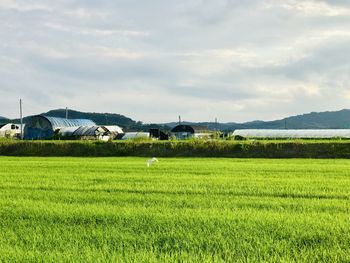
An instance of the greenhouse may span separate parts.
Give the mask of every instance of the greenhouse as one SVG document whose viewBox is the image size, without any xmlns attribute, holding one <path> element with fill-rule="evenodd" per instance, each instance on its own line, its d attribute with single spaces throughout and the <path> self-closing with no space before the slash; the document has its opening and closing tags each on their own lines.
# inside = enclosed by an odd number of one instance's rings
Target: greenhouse
<svg viewBox="0 0 350 263">
<path fill-rule="evenodd" d="M 150 137 L 150 133 L 144 132 L 126 132 L 121 139 L 124 140 L 142 139 L 146 139 Z"/>
<path fill-rule="evenodd" d="M 171 135 L 176 138 L 179 139 L 197 138 L 206 137 L 210 137 L 210 132 L 208 128 L 200 126 L 196 126 L 184 125 L 181 124 L 176 126 L 171 130 Z"/>
<path fill-rule="evenodd" d="M 108 140 L 115 139 L 119 134 L 123 134 L 123 130 L 118 126 L 81 126 L 79 127 L 66 127 L 60 128 L 57 132 L 58 137 L 64 139 L 91 139 Z"/>
<path fill-rule="evenodd" d="M 320 138 L 328 139 L 329 138 L 350 138 L 350 129 L 332 129 L 302 130 L 293 129 L 289 130 L 283 130 L 261 129 L 243 129 L 241 130 L 236 130 L 233 132 L 233 136 L 238 136 L 246 138 L 260 138 L 287 139 L 298 138 L 302 139 L 315 138 L 315 139 Z"/>
<path fill-rule="evenodd" d="M 85 119 L 68 119 L 53 117 L 49 117 L 42 115 L 38 115 L 30 118 L 26 123 L 24 130 L 24 139 L 28 140 L 39 139 L 47 139 L 51 138 L 62 128 L 71 127 L 75 127 L 77 128 L 81 126 L 94 126 L 96 125 L 93 121 Z"/>
<path fill-rule="evenodd" d="M 106 126 L 102 126 L 105 128 L 113 134 L 122 134 L 124 133 L 121 127 L 120 127 L 116 125 L 108 125 Z"/>
</svg>

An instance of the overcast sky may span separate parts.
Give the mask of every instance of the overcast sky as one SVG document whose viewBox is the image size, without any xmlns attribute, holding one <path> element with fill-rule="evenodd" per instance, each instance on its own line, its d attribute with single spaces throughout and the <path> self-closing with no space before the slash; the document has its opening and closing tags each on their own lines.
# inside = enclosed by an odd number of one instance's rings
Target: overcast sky
<svg viewBox="0 0 350 263">
<path fill-rule="evenodd" d="M 239 122 L 259 119 L 270 120 L 307 112 L 350 108 L 350 0 L 243 0 L 143 0 L 0 0 L 0 115 L 13 118 L 18 116 L 18 99 L 23 98 L 25 115 L 41 113 L 51 109 L 67 107 L 83 111 L 108 112 L 119 113 L 144 122 L 161 122 L 176 121 L 179 113 L 185 121 L 212 121 L 217 117 L 220 122 L 234 121 Z"/>
</svg>

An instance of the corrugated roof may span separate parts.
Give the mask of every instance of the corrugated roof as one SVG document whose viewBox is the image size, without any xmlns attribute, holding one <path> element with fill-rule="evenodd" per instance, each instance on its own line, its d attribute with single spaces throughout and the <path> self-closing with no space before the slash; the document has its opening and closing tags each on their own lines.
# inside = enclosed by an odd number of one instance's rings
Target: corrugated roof
<svg viewBox="0 0 350 263">
<path fill-rule="evenodd" d="M 62 127 L 64 128 L 60 128 L 59 133 L 58 131 L 59 136 L 66 137 L 74 136 L 73 135 L 73 133 L 79 128 L 77 127 Z"/>
<path fill-rule="evenodd" d="M 195 133 L 195 131 L 193 127 L 189 125 L 183 125 L 181 124 L 176 126 L 170 131 L 173 133 L 177 133 L 181 132 L 182 134 L 182 132 Z"/>
<path fill-rule="evenodd" d="M 146 132 L 128 132 L 123 135 L 122 140 L 125 140 L 139 138 L 149 138 L 150 136 L 150 134 Z"/>
<path fill-rule="evenodd" d="M 97 125 L 92 121 L 87 119 L 68 119 L 55 117 L 43 116 L 44 117 L 51 123 L 53 130 L 64 127 L 70 127 L 89 126 L 93 126 Z"/>
<path fill-rule="evenodd" d="M 110 132 L 100 126 L 80 126 L 73 134 L 73 136 L 91 136 L 104 135 L 109 133 Z"/>
<path fill-rule="evenodd" d="M 119 134 L 124 133 L 121 127 L 120 127 L 116 125 L 104 125 L 106 126 L 102 126 L 112 133 L 115 132 L 113 133 L 117 133 Z"/>
<path fill-rule="evenodd" d="M 207 127 L 201 126 L 183 125 L 181 124 L 176 126 L 170 131 L 173 133 L 181 132 L 198 133 L 203 132 L 207 132 L 210 130 Z"/>
</svg>

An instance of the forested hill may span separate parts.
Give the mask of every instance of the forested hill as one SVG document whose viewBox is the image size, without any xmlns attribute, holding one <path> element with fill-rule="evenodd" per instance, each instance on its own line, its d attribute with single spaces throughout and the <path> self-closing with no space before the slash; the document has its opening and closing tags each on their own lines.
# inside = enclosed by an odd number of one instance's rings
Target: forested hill
<svg viewBox="0 0 350 263">
<path fill-rule="evenodd" d="M 134 126 L 142 123 L 132 120 L 132 119 L 122 115 L 113 113 L 101 113 L 87 112 L 83 112 L 72 110 L 68 110 L 68 118 L 71 119 L 89 119 L 95 122 L 96 124 L 101 125 L 117 125 L 125 127 L 129 127 Z M 46 116 L 59 117 L 65 118 L 66 116 L 66 110 L 64 109 L 55 109 L 57 110 L 52 110 L 42 114 Z"/>
<path fill-rule="evenodd" d="M 9 119 L 8 119 L 4 117 L 0 116 L 0 125 L 3 124 L 8 123 Z"/>
<path fill-rule="evenodd" d="M 257 128 L 272 128 L 303 129 L 346 129 L 350 128 L 350 110 L 345 109 L 338 111 L 316 112 L 300 115 L 289 117 L 281 120 L 271 121 L 272 122 L 256 123 L 254 126 Z"/>
<path fill-rule="evenodd" d="M 136 121 L 130 118 L 120 114 L 112 113 L 101 113 L 87 112 L 83 112 L 72 110 L 68 110 L 68 118 L 73 119 L 89 119 L 93 121 L 99 125 L 117 125 L 122 127 L 124 131 L 147 131 L 151 128 L 160 128 L 164 130 L 169 130 L 169 128 L 163 125 L 155 124 L 144 124 L 140 121 Z M 57 109 L 53 110 L 41 114 L 48 116 L 66 118 L 66 109 Z"/>
<path fill-rule="evenodd" d="M 255 121 L 243 123 L 231 123 L 197 122 L 182 122 L 184 124 L 204 126 L 213 130 L 230 131 L 237 129 L 317 129 L 345 129 L 350 128 L 350 110 L 345 109 L 339 111 L 315 112 L 289 117 L 283 119 L 272 121 Z M 136 121 L 128 117 L 119 114 L 111 113 L 99 113 L 83 112 L 72 110 L 68 110 L 68 117 L 74 119 L 84 118 L 93 120 L 96 124 L 103 125 L 118 125 L 122 127 L 127 131 L 132 130 L 146 131 L 150 128 L 160 128 L 164 130 L 169 130 L 178 124 L 177 122 L 162 124 L 144 124 L 140 121 Z M 60 117 L 65 118 L 66 113 L 64 109 L 55 109 L 42 114 L 47 116 Z M 10 122 L 20 122 L 17 120 L 1 119 L 3 117 L 0 117 L 0 124 Z"/>
</svg>

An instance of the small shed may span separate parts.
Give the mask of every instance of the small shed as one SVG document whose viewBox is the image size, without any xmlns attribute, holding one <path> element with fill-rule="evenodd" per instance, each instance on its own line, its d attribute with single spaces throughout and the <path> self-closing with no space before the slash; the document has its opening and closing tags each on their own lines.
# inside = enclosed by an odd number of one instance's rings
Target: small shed
<svg viewBox="0 0 350 263">
<path fill-rule="evenodd" d="M 14 137 L 18 137 L 19 139 L 21 132 L 21 125 L 19 124 L 11 123 L 7 123 L 9 124 L 2 125 L 0 128 L 0 137 L 5 137 L 9 138 Z"/>
<path fill-rule="evenodd" d="M 150 137 L 155 139 L 162 140 L 167 140 L 169 139 L 169 135 L 157 128 L 151 128 L 149 132 L 150 132 Z"/>
<path fill-rule="evenodd" d="M 212 134 L 208 128 L 201 126 L 197 126 L 183 125 L 182 124 L 175 126 L 171 131 L 171 135 L 178 139 L 198 138 L 211 137 Z"/>
</svg>

